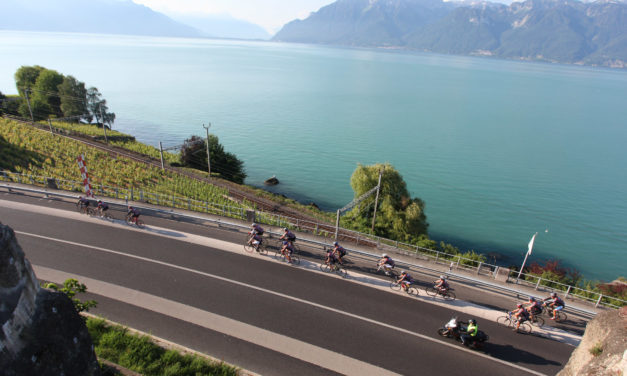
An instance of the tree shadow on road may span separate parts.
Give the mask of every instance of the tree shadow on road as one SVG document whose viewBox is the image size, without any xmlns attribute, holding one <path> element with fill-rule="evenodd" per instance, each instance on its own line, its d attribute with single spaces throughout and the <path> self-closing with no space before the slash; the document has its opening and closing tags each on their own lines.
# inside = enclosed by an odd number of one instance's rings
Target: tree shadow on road
<svg viewBox="0 0 627 376">
<path fill-rule="evenodd" d="M 496 358 L 516 364 L 528 364 L 543 365 L 562 366 L 562 363 L 557 362 L 515 347 L 511 345 L 502 345 L 488 342 L 484 344 L 483 351 L 485 353 Z"/>
</svg>

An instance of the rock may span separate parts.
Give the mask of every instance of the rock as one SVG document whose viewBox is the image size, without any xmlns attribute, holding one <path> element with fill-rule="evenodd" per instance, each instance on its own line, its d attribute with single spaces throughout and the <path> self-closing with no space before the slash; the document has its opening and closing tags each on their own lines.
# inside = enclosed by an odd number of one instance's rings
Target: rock
<svg viewBox="0 0 627 376">
<path fill-rule="evenodd" d="M 605 376 L 624 375 L 627 371 L 627 318 L 620 316 L 617 309 L 597 314 L 595 318 L 588 322 L 582 341 L 572 354 L 564 369 L 556 375 L 560 376 Z M 602 351 L 595 356 L 591 353 L 592 348 L 597 348 Z"/>
<path fill-rule="evenodd" d="M 6 226 L 0 224 L 0 326 L 0 368 L 5 376 L 32 375 L 100 375 L 100 370 L 90 336 L 83 320 L 76 311 L 72 302 L 65 294 L 41 289 L 31 266 L 17 242 L 13 230 Z"/>
<path fill-rule="evenodd" d="M 267 185 L 275 185 L 279 184 L 279 180 L 277 179 L 275 175 L 272 176 L 272 177 L 264 181 L 266 182 L 263 182 Z"/>
</svg>

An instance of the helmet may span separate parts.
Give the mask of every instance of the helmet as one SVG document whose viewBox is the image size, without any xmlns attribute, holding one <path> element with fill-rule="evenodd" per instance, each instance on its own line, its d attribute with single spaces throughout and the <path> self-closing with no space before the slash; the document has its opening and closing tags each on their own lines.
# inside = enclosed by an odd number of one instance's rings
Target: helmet
<svg viewBox="0 0 627 376">
<path fill-rule="evenodd" d="M 384 257 L 388 257 L 388 255 L 384 253 L 383 252 L 382 257 L 386 258 Z"/>
<path fill-rule="evenodd" d="M 402 272 L 401 270 L 401 274 L 407 274 L 407 272 L 403 270 Z"/>
<path fill-rule="evenodd" d="M 257 224 L 253 222 L 251 226 L 254 227 L 257 225 Z"/>
<path fill-rule="evenodd" d="M 468 320 L 469 324 L 476 324 L 476 320 L 474 319 L 470 319 Z"/>
<path fill-rule="evenodd" d="M 529 300 L 529 301 L 533 301 L 531 302 L 535 301 L 535 298 L 534 297 L 530 297 Z"/>
<path fill-rule="evenodd" d="M 551 296 L 552 297 L 556 297 L 557 295 L 555 292 L 551 293 L 550 297 Z"/>
<path fill-rule="evenodd" d="M 336 241 L 334 242 L 333 243 L 334 246 L 336 246 L 340 244 Z"/>
<path fill-rule="evenodd" d="M 130 204 L 128 207 L 128 209 L 132 209 L 133 208 Z"/>
<path fill-rule="evenodd" d="M 98 203 L 101 203 L 102 201 L 103 200 L 98 200 Z"/>
<path fill-rule="evenodd" d="M 522 304 L 518 303 L 520 304 L 517 304 L 517 308 L 522 308 Z"/>
<path fill-rule="evenodd" d="M 444 275 L 440 275 L 439 279 L 440 278 L 441 279 L 445 279 L 446 277 Z"/>
<path fill-rule="evenodd" d="M 289 231 L 289 230 L 286 226 L 283 230 L 286 232 Z"/>
</svg>

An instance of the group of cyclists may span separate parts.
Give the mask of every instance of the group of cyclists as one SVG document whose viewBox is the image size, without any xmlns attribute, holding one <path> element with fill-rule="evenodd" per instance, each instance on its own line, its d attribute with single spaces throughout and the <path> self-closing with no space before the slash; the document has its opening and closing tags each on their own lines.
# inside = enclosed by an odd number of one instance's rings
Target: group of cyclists
<svg viewBox="0 0 627 376">
<path fill-rule="evenodd" d="M 137 223 L 137 220 L 141 214 L 140 210 L 132 205 L 128 205 L 127 212 L 127 217 L 130 217 L 131 223 Z M 81 212 L 88 213 L 89 208 L 91 204 L 90 200 L 80 195 L 77 204 Z M 96 206 L 96 212 L 99 216 L 103 216 L 109 209 L 109 205 L 105 202 L 99 199 Z"/>
<path fill-rule="evenodd" d="M 383 269 L 386 276 L 392 276 L 392 271 L 395 267 L 395 262 L 390 256 L 385 253 L 383 253 L 377 263 L 377 271 Z M 411 285 L 415 282 L 414 278 L 407 272 L 403 270 L 400 274 L 396 280 L 396 284 L 399 284 L 404 291 L 407 291 Z M 434 287 L 437 291 L 439 293 L 443 295 L 447 293 L 450 288 L 445 276 L 441 275 L 437 281 L 434 281 Z"/>
<path fill-rule="evenodd" d="M 542 304 L 533 297 L 530 297 L 528 302 L 526 304 L 518 303 L 516 309 L 509 312 L 516 320 L 516 325 L 513 331 L 519 331 L 520 325 L 524 322 L 529 320 L 534 321 L 534 316 L 540 315 L 545 307 L 551 309 L 551 320 L 556 320 L 558 312 L 565 308 L 565 303 L 554 291 L 550 296 L 542 300 Z"/>
</svg>

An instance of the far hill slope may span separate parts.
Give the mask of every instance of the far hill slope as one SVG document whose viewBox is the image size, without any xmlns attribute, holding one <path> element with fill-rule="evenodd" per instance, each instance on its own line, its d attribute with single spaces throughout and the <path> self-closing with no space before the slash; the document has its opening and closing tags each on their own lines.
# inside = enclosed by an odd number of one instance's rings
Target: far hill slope
<svg viewBox="0 0 627 376">
<path fill-rule="evenodd" d="M 438 0 L 339 0 L 313 13 L 306 19 L 293 21 L 287 24 L 272 39 L 276 41 L 376 47 L 394 46 L 441 53 L 490 55 L 505 58 L 622 67 L 627 67 L 627 4 L 620 1 L 604 0 L 588 3 L 572 0 L 531 0 L 513 3 L 509 6 L 486 2 L 480 2 L 472 4 L 445 2 Z"/>
<path fill-rule="evenodd" d="M 112 0 L 91 0 L 87 1 L 77 0 L 1 0 L 0 5 L 0 29 L 19 30 L 96 33 L 183 37 L 197 37 L 202 35 L 199 31 L 191 27 L 175 21 L 161 13 L 156 12 L 145 6 L 136 4 L 129 0 L 116 1 Z"/>
</svg>

